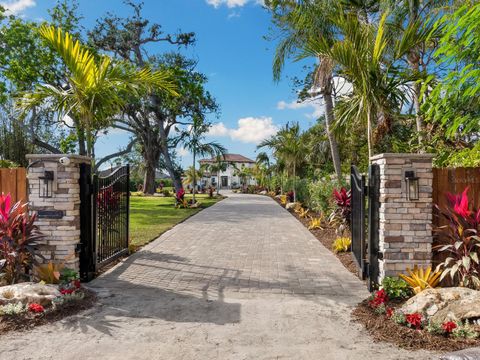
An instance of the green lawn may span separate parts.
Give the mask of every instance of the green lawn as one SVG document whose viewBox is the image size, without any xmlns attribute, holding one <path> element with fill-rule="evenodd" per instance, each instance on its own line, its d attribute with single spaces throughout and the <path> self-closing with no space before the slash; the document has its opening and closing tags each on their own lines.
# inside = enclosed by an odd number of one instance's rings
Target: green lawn
<svg viewBox="0 0 480 360">
<path fill-rule="evenodd" d="M 171 228 L 178 223 L 201 210 L 202 209 L 178 209 L 174 208 L 175 201 L 174 197 L 151 197 L 131 196 L 130 201 L 130 244 L 135 248 L 143 245 L 155 239 L 161 234 Z M 222 199 L 220 198 L 214 198 L 210 199 L 206 194 L 195 195 L 203 208 L 208 207 Z M 191 195 L 186 195 L 186 198 L 191 198 Z"/>
</svg>

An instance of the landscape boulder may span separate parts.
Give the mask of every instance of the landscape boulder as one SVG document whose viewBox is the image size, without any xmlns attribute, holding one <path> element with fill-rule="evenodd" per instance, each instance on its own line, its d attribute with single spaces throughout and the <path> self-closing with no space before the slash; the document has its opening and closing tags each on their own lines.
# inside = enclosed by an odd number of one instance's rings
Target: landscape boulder
<svg viewBox="0 0 480 360">
<path fill-rule="evenodd" d="M 297 204 L 294 202 L 290 203 L 287 203 L 285 207 L 286 210 L 295 209 L 295 208 Z"/>
<path fill-rule="evenodd" d="M 267 195 L 267 191 L 263 190 L 264 191 L 260 191 L 259 194 L 262 195 Z"/>
<path fill-rule="evenodd" d="M 5 305 L 11 303 L 18 303 L 20 302 L 24 304 L 37 303 L 46 306 L 51 304 L 54 298 L 61 296 L 61 294 L 57 286 L 53 285 L 28 282 L 26 283 L 22 283 L 0 287 L 0 305 Z"/>
<path fill-rule="evenodd" d="M 444 288 L 427 289 L 416 295 L 410 299 L 402 306 L 401 311 L 404 313 L 413 313 L 418 312 L 424 314 L 429 319 L 436 323 L 442 323 L 446 321 L 461 321 L 480 318 L 480 292 L 475 290 L 459 287 Z"/>
</svg>

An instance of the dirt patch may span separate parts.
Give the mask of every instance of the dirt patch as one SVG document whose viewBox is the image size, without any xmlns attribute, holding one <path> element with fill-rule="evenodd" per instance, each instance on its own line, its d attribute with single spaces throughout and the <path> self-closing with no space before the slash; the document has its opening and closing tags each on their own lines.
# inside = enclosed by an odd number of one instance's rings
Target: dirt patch
<svg viewBox="0 0 480 360">
<path fill-rule="evenodd" d="M 451 352 L 480 345 L 480 339 L 460 339 L 444 336 L 431 334 L 425 330 L 415 330 L 402 325 L 397 324 L 383 315 L 377 315 L 374 311 L 368 304 L 368 300 L 366 300 L 356 306 L 352 313 L 353 321 L 363 324 L 368 332 L 375 341 L 380 341 L 392 343 L 402 348 L 410 350 L 423 350 Z M 388 305 L 394 307 L 400 307 L 401 303 L 393 304 Z"/>
<path fill-rule="evenodd" d="M 84 294 L 84 298 L 78 300 L 65 302 L 64 304 L 58 305 L 56 311 L 48 311 L 42 314 L 35 314 L 28 312 L 18 315 L 6 315 L 0 316 L 0 336 L 11 331 L 22 331 L 31 329 L 37 326 L 48 324 L 58 321 L 66 317 L 74 315 L 84 310 L 91 308 L 96 302 L 96 297 L 95 293 L 87 289 L 83 288 L 81 290 Z"/>
<path fill-rule="evenodd" d="M 317 239 L 323 245 L 337 257 L 347 270 L 354 274 L 354 275 L 358 276 L 358 268 L 354 260 L 351 252 L 336 253 L 332 251 L 332 246 L 336 238 L 338 237 L 334 229 L 328 227 L 324 229 L 319 229 L 309 230 Z M 287 210 L 308 229 L 309 223 L 309 218 L 301 218 L 292 210 Z M 273 198 L 279 205 L 283 207 L 279 199 Z M 319 215 L 318 214 L 312 212 L 310 215 L 314 217 Z M 350 237 L 350 233 L 346 232 L 343 236 Z"/>
</svg>

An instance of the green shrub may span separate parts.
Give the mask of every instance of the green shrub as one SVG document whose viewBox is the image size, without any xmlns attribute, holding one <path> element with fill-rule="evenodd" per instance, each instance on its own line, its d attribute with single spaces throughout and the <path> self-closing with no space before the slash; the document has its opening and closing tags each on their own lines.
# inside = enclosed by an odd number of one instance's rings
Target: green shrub
<svg viewBox="0 0 480 360">
<path fill-rule="evenodd" d="M 407 298 L 411 296 L 411 290 L 409 285 L 402 279 L 395 277 L 385 277 L 382 282 L 382 289 L 384 289 L 390 299 L 402 299 Z"/>
<path fill-rule="evenodd" d="M 452 335 L 457 338 L 466 338 L 471 339 L 476 338 L 478 337 L 478 333 L 472 325 L 467 321 L 464 323 L 457 323 L 457 327 L 452 331 Z"/>
<path fill-rule="evenodd" d="M 332 195 L 335 188 L 339 187 L 339 183 L 335 178 L 329 177 L 325 177 L 313 182 L 308 183 L 309 197 L 309 202 L 308 206 L 312 209 L 316 211 L 321 211 L 324 213 L 329 214 L 335 207 L 334 199 Z"/>
</svg>

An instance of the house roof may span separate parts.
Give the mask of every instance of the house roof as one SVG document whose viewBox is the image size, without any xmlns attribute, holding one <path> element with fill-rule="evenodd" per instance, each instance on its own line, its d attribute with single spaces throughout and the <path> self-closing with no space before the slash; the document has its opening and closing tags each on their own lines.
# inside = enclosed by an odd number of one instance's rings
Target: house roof
<svg viewBox="0 0 480 360">
<path fill-rule="evenodd" d="M 256 162 L 242 155 L 238 154 L 232 154 L 228 153 L 223 156 L 223 161 L 229 162 L 242 163 L 254 163 Z M 213 158 L 199 160 L 200 163 L 213 163 L 217 161 L 215 157 L 211 157 Z"/>
</svg>

